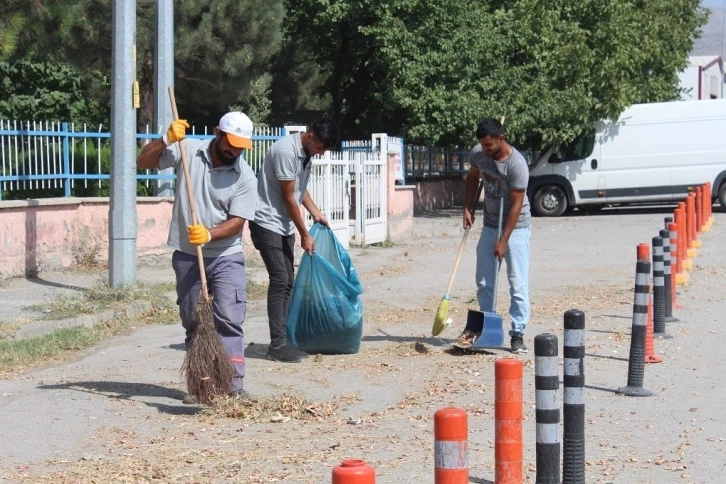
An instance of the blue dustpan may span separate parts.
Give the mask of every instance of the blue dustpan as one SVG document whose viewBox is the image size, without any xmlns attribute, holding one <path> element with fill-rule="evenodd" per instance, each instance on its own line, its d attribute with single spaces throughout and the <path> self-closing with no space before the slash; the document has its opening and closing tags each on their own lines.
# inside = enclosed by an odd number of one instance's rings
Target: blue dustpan
<svg viewBox="0 0 726 484">
<path fill-rule="evenodd" d="M 497 266 L 495 272 L 493 284 L 493 312 L 469 311 L 467 322 L 467 329 L 469 329 L 471 319 L 471 323 L 472 327 L 478 327 L 479 331 L 471 330 L 477 333 L 481 333 L 479 337 L 472 345 L 469 349 L 476 351 L 478 349 L 505 349 L 504 344 L 503 317 L 496 312 L 497 303 L 498 275 L 501 264 L 501 261 L 497 261 Z M 503 198 L 500 196 L 500 201 L 497 240 L 501 238 L 502 229 L 503 207 Z"/>
</svg>

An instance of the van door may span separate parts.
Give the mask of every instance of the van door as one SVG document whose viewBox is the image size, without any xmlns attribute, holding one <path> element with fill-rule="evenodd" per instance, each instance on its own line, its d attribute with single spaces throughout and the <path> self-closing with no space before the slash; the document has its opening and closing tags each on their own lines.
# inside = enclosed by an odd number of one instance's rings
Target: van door
<svg viewBox="0 0 726 484">
<path fill-rule="evenodd" d="M 640 202 L 670 200 L 672 192 L 672 177 L 668 154 L 672 147 L 668 144 L 663 142 L 663 138 L 658 131 L 664 128 L 662 124 L 649 120 L 645 122 L 635 122 L 632 117 L 623 116 L 618 122 L 603 123 L 598 133 L 598 143 L 602 149 L 600 168 L 603 184 L 604 197 L 608 203 L 617 203 Z"/>
</svg>

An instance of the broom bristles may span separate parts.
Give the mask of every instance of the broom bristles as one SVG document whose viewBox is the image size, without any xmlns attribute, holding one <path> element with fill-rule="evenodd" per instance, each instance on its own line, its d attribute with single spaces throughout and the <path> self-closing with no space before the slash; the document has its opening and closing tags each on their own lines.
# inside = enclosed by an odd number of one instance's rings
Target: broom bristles
<svg viewBox="0 0 726 484">
<path fill-rule="evenodd" d="M 222 343 L 214 325 L 212 299 L 200 298 L 195 309 L 197 321 L 197 325 L 187 350 L 182 367 L 189 393 L 195 397 L 198 403 L 205 404 L 211 403 L 216 397 L 228 394 L 230 390 L 235 371 L 229 360 L 228 354 Z"/>
<path fill-rule="evenodd" d="M 432 331 L 432 335 L 435 336 L 439 335 L 447 326 L 447 322 L 449 310 L 449 298 L 443 298 L 438 308 L 436 316 L 434 322 Z"/>
</svg>

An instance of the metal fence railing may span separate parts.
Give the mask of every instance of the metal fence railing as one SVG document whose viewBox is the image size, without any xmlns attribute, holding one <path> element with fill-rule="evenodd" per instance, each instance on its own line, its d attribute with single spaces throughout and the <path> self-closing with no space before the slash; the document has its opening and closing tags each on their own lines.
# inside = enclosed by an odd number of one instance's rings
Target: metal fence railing
<svg viewBox="0 0 726 484">
<path fill-rule="evenodd" d="M 103 126 L 94 127 L 63 122 L 14 121 L 0 120 L 0 199 L 14 199 L 83 196 L 107 196 L 110 177 L 111 154 L 110 149 L 111 133 L 103 130 Z M 285 135 L 285 127 L 256 127 L 253 138 L 254 150 L 245 152 L 244 157 L 256 173 L 260 169 L 265 154 L 273 142 Z M 155 170 L 137 170 L 138 190 L 139 195 L 152 195 L 154 184 L 161 180 L 175 180 L 177 175 L 160 173 Z M 160 134 L 152 132 L 147 126 L 145 133 L 139 133 L 135 136 L 141 147 L 142 140 L 159 138 Z M 205 127 L 200 134 L 197 129 L 192 128 L 189 138 L 210 139 L 214 136 Z"/>
<path fill-rule="evenodd" d="M 406 176 L 414 179 L 424 177 L 461 175 L 468 173 L 469 165 L 470 150 L 457 148 L 437 147 L 410 145 L 405 145 L 405 154 L 404 165 Z"/>
<path fill-rule="evenodd" d="M 406 176 L 413 179 L 431 177 L 464 176 L 469 172 L 470 164 L 471 149 L 423 146 L 411 145 L 405 145 L 405 157 L 404 164 Z M 518 149 L 530 165 L 542 154 L 538 151 Z"/>
</svg>

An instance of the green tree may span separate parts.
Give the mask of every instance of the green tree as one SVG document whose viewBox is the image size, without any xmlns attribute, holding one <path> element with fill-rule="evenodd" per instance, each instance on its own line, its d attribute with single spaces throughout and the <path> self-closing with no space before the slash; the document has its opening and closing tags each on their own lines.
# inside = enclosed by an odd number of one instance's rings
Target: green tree
<svg viewBox="0 0 726 484">
<path fill-rule="evenodd" d="M 330 113 L 334 121 L 340 125 L 343 136 L 350 138 L 369 134 L 371 129 L 383 129 L 392 118 L 388 77 L 390 66 L 381 55 L 381 43 L 376 32 L 369 29 L 381 25 L 382 15 L 389 4 L 397 4 L 403 1 L 386 2 L 379 0 L 311 0 L 297 1 L 287 0 L 285 4 L 288 12 L 285 21 L 286 34 L 290 43 L 296 46 L 295 53 L 296 57 L 310 59 L 313 65 L 328 75 L 324 87 L 330 97 Z"/>
<path fill-rule="evenodd" d="M 174 2 L 175 44 L 175 88 L 180 114 L 196 124 L 214 126 L 230 104 L 243 103 L 248 99 L 251 83 L 269 71 L 273 56 L 279 50 L 282 39 L 281 27 L 284 11 L 281 0 L 273 0 L 262 7 L 253 0 L 217 0 L 213 2 L 202 2 L 195 0 L 178 0 Z M 48 18 L 43 24 L 44 34 L 39 41 L 48 55 L 70 61 L 85 73 L 98 71 L 110 76 L 112 39 L 111 0 L 47 0 Z M 147 3 L 138 3 L 136 37 L 137 69 L 142 101 L 138 122 L 140 127 L 153 121 L 153 93 L 155 5 Z M 110 91 L 104 86 L 93 84 L 94 92 L 99 99 L 110 99 Z"/>
<path fill-rule="evenodd" d="M 424 0 L 309 0 L 288 2 L 287 32 L 319 64 L 329 71 L 327 86 L 331 94 L 333 115 L 348 133 L 360 122 L 368 132 L 392 121 L 401 123 L 402 131 L 410 140 L 443 144 L 472 142 L 476 120 L 483 116 L 506 116 L 509 134 L 517 143 L 529 147 L 554 146 L 572 139 L 598 119 L 615 117 L 632 103 L 672 100 L 678 96 L 678 72 L 687 65 L 687 56 L 707 17 L 697 0 L 578 0 L 451 0 L 443 3 Z"/>
<path fill-rule="evenodd" d="M 30 59 L 12 62 L 0 62 L 0 118 L 31 121 L 72 121 L 78 124 L 88 123 L 95 125 L 102 123 L 108 124 L 109 105 L 89 97 L 89 92 L 85 81 L 78 71 L 71 65 L 54 62 L 45 62 Z M 96 81 L 102 85 L 109 86 L 109 80 L 97 74 Z"/>
<path fill-rule="evenodd" d="M 326 87 L 327 77 L 327 72 L 313 60 L 307 51 L 288 38 L 284 41 L 280 52 L 276 55 L 270 72 L 272 76 L 271 95 L 272 105 L 271 124 L 282 125 L 290 123 L 307 123 L 330 111 L 331 99 Z"/>
<path fill-rule="evenodd" d="M 0 61 L 6 61 L 11 59 L 15 56 L 25 54 L 28 46 L 32 45 L 38 33 L 37 28 L 48 13 L 42 0 L 4 0 L 0 12 Z"/>
</svg>

